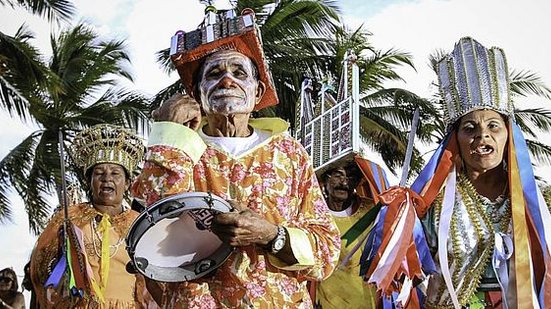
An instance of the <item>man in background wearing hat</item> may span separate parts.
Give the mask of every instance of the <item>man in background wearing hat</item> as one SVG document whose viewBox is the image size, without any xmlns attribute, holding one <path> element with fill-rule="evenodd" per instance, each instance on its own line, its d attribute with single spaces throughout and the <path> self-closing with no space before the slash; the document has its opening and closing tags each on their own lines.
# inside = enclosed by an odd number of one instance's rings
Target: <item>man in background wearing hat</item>
<svg viewBox="0 0 551 309">
<path fill-rule="evenodd" d="M 356 156 L 354 161 L 346 160 L 338 160 L 328 166 L 317 171 L 325 199 L 344 240 L 342 244 L 338 267 L 330 277 L 317 285 L 316 292 L 316 305 L 320 308 L 376 308 L 375 298 L 376 292 L 372 286 L 365 283 L 362 277 L 358 275 L 360 271 L 360 259 L 364 243 L 370 230 L 369 224 L 362 226 L 362 219 L 366 219 L 378 199 L 378 195 L 389 186 L 384 171 L 380 166 L 372 162 Z"/>
<path fill-rule="evenodd" d="M 236 211 L 217 215 L 214 220 L 212 231 L 223 241 L 237 248 L 223 265 L 211 276 L 185 283 L 157 284 L 149 279 L 148 287 L 161 307 L 179 308 L 196 307 L 202 308 L 239 307 L 310 308 L 312 304 L 306 286 L 306 280 L 322 280 L 331 274 L 338 258 L 340 242 L 338 231 L 329 214 L 309 159 L 303 147 L 286 133 L 287 124 L 279 119 L 250 119 L 251 112 L 277 103 L 277 97 L 269 75 L 252 14 L 245 14 L 235 18 L 222 16 L 224 26 L 237 31 L 226 37 L 216 37 L 209 42 L 208 34 L 220 35 L 220 31 L 208 32 L 220 24 L 208 24 L 212 17 L 207 13 L 206 23 L 198 31 L 206 34 L 207 39 L 196 46 L 189 42 L 196 32 L 185 34 L 177 33 L 175 42 L 181 39 L 185 42 L 174 47 L 172 57 L 188 93 L 196 100 L 180 95 L 173 96 L 152 114 L 155 120 L 152 127 L 143 171 L 133 185 L 133 193 L 150 204 L 167 195 L 192 191 L 211 192 L 231 202 Z"/>
</svg>

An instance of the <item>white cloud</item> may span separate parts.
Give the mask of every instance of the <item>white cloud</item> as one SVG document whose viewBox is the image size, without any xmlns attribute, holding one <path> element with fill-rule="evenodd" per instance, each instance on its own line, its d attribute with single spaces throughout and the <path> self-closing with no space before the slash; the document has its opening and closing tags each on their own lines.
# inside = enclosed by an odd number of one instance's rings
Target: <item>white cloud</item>
<svg viewBox="0 0 551 309">
<path fill-rule="evenodd" d="M 544 38 L 543 32 L 551 27 L 551 20 L 546 17 L 551 11 L 551 2 L 542 0 L 517 1 L 513 0 L 422 0 L 389 5 L 378 14 L 365 20 L 365 28 L 373 34 L 372 41 L 376 47 L 385 49 L 394 47 L 412 53 L 417 71 L 407 70 L 402 71 L 407 82 L 406 88 L 421 94 L 429 94 L 429 84 L 436 79 L 428 64 L 428 56 L 436 49 L 452 50 L 455 43 L 460 37 L 471 36 L 487 47 L 498 46 L 505 50 L 510 68 L 527 69 L 540 74 L 547 83 L 551 83 L 551 65 L 548 56 L 551 52 L 551 41 Z M 359 25 L 360 17 L 352 15 L 345 20 L 351 20 L 355 26 Z"/>
<path fill-rule="evenodd" d="M 133 10 L 130 12 L 125 25 L 129 35 L 129 45 L 132 52 L 132 64 L 135 71 L 135 81 L 136 87 L 152 94 L 156 93 L 173 82 L 178 78 L 176 73 L 169 78 L 162 70 L 156 62 L 155 53 L 163 49 L 170 47 L 170 40 L 173 34 L 180 29 L 186 31 L 194 30 L 202 20 L 204 6 L 197 1 L 174 1 L 169 5 L 164 5 L 162 9 L 159 9 L 159 2 L 152 0 L 142 0 L 135 3 Z"/>
</svg>

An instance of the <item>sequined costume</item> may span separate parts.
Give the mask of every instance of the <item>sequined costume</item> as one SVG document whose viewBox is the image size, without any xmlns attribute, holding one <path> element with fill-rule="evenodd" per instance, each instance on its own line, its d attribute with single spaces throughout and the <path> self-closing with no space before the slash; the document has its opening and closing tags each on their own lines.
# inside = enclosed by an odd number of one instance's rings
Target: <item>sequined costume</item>
<svg viewBox="0 0 551 309">
<path fill-rule="evenodd" d="M 511 212 L 510 201 L 507 195 L 501 195 L 495 201 L 491 201 L 487 198 L 478 194 L 465 174 L 459 174 L 458 179 L 454 210 L 451 221 L 450 234 L 447 245 L 451 253 L 448 258 L 453 284 L 461 304 L 472 304 L 480 300 L 472 295 L 477 291 L 500 291 L 500 287 L 493 269 L 491 258 L 494 252 L 495 234 L 498 233 L 502 239 L 511 240 Z M 453 307 L 444 279 L 439 272 L 430 277 L 427 293 L 427 308 L 438 308 Z M 442 208 L 443 197 L 442 193 L 435 202 L 434 207 L 426 219 L 428 240 L 435 253 L 437 246 L 438 216 Z"/>
<path fill-rule="evenodd" d="M 127 273 L 126 266 L 130 259 L 125 249 L 124 240 L 131 224 L 139 213 L 124 207 L 124 193 L 128 188 L 133 170 L 142 159 L 144 148 L 142 140 L 128 129 L 108 124 L 99 124 L 82 130 L 75 135 L 70 151 L 74 163 L 87 178 L 85 185 L 91 192 L 90 198 L 98 204 L 88 203 L 80 203 L 81 199 L 76 198 L 54 214 L 38 239 L 31 257 L 30 273 L 33 286 L 37 296 L 37 303 L 43 308 L 134 308 L 141 304 L 147 295 L 142 277 Z M 100 212 L 96 207 L 104 210 Z"/>
<path fill-rule="evenodd" d="M 467 37 L 459 40 L 453 51 L 441 60 L 436 66 L 444 109 L 444 118 L 447 134 L 411 187 L 397 189 L 387 194 L 389 198 L 372 235 L 372 240 L 364 250 L 368 258 L 361 262 L 369 269 L 366 274 L 368 280 L 377 284 L 389 295 L 398 294 L 403 295 L 397 302 L 404 304 L 416 292 L 414 283 L 429 279 L 424 306 L 431 308 L 483 308 L 497 306 L 505 308 L 548 308 L 551 304 L 551 236 L 547 227 L 551 224 L 551 214 L 535 181 L 526 140 L 514 117 L 508 69 L 503 50 L 493 47 L 488 49 L 473 39 Z M 496 173 L 500 167 L 507 178 L 500 197 L 493 201 L 481 196 L 475 189 L 459 163 L 466 160 L 459 138 L 470 127 L 458 125 L 463 117 L 480 110 L 490 110 L 501 117 L 499 130 L 506 131 L 502 155 L 497 165 L 490 168 Z M 476 129 L 473 134 L 478 141 L 477 148 L 483 147 L 481 129 Z M 417 226 L 428 211 L 425 233 Z M 402 256 L 395 248 L 412 250 L 397 261 L 391 257 Z M 432 260 L 426 240 L 431 244 L 436 266 Z M 462 147 L 471 142 L 462 137 Z M 497 153 L 497 146 L 492 144 L 491 153 Z M 483 133 L 485 138 L 496 138 L 491 134 Z M 481 111 L 477 115 L 483 115 L 489 111 Z"/>
<path fill-rule="evenodd" d="M 167 122 L 157 122 L 153 124 L 145 163 L 142 172 L 133 185 L 133 193 L 151 204 L 163 196 L 183 192 L 194 191 L 211 192 L 225 199 L 237 199 L 272 223 L 285 226 L 289 234 L 292 251 L 299 263 L 292 265 L 285 265 L 263 248 L 256 246 L 248 246 L 237 249 L 212 277 L 202 278 L 192 282 L 166 285 L 162 306 L 173 308 L 310 308 L 312 304 L 306 286 L 306 280 L 322 280 L 332 273 L 338 259 L 340 242 L 338 230 L 329 215 L 309 159 L 301 145 L 285 133 L 286 125 L 282 120 L 253 119 L 249 123 L 252 127 L 270 132 L 271 137 L 243 154 L 235 157 L 211 144 L 206 145 L 197 133 L 181 125 Z"/>
</svg>

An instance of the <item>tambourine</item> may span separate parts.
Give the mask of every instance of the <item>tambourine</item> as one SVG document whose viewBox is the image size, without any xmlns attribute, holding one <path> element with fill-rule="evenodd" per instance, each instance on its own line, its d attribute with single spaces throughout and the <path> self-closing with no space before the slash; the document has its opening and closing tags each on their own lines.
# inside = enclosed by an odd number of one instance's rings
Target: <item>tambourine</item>
<svg viewBox="0 0 551 309">
<path fill-rule="evenodd" d="M 136 219 L 132 225 L 126 238 L 127 250 L 134 268 L 145 276 L 156 281 L 171 282 L 181 282 L 197 279 L 211 272 L 223 264 L 233 250 L 231 246 L 222 242 L 210 229 L 213 218 L 216 214 L 230 212 L 232 208 L 227 201 L 211 193 L 199 192 L 189 192 L 171 196 L 160 200 L 145 209 Z"/>
</svg>

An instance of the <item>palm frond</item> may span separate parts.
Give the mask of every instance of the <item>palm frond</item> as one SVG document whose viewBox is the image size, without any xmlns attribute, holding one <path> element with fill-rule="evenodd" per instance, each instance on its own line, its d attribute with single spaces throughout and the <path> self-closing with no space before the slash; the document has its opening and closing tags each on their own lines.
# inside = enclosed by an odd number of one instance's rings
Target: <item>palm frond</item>
<svg viewBox="0 0 551 309">
<path fill-rule="evenodd" d="M 18 117 L 24 121 L 28 121 L 30 116 L 29 107 L 29 97 L 35 93 L 35 89 L 40 86 L 45 85 L 48 79 L 48 70 L 41 62 L 41 56 L 37 49 L 30 45 L 28 41 L 34 37 L 26 25 L 22 25 L 13 37 L 4 34 L 0 31 L 0 106 L 4 109 L 13 117 Z"/>
<path fill-rule="evenodd" d="M 533 72 L 525 70 L 513 70 L 510 74 L 510 88 L 513 95 L 517 96 L 521 96 L 534 95 L 542 97 L 548 100 L 551 100 L 551 89 L 548 88 L 543 81 L 540 76 Z"/>
<path fill-rule="evenodd" d="M 537 128 L 543 132 L 547 132 L 551 131 L 551 111 L 543 108 L 533 108 L 529 109 L 515 109 L 515 120 L 521 129 L 526 133 L 533 137 L 536 137 L 536 132 L 533 131 L 532 128 Z"/>
<path fill-rule="evenodd" d="M 11 188 L 15 189 L 21 196 L 28 181 L 28 176 L 32 167 L 33 155 L 40 139 L 42 132 L 34 132 L 26 138 L 7 154 L 0 162 L 0 221 L 10 220 L 9 219 L 12 212 L 11 210 L 12 202 L 8 199 L 5 198 Z"/>
<path fill-rule="evenodd" d="M 526 142 L 529 149 L 530 153 L 537 162 L 548 165 L 551 165 L 551 146 L 548 145 L 538 141 L 530 139 L 526 139 Z"/>
<path fill-rule="evenodd" d="M 31 13 L 41 16 L 46 17 L 51 21 L 66 21 L 70 20 L 75 13 L 75 8 L 72 2 L 68 0 L 0 0 L 0 5 L 4 6 L 7 5 L 13 7 L 17 5 L 22 7 Z"/>
<path fill-rule="evenodd" d="M 150 113 L 157 108 L 165 101 L 173 95 L 177 93 L 185 93 L 185 90 L 180 80 L 177 80 L 169 86 L 163 89 L 153 97 L 153 98 L 150 105 Z"/>
</svg>

